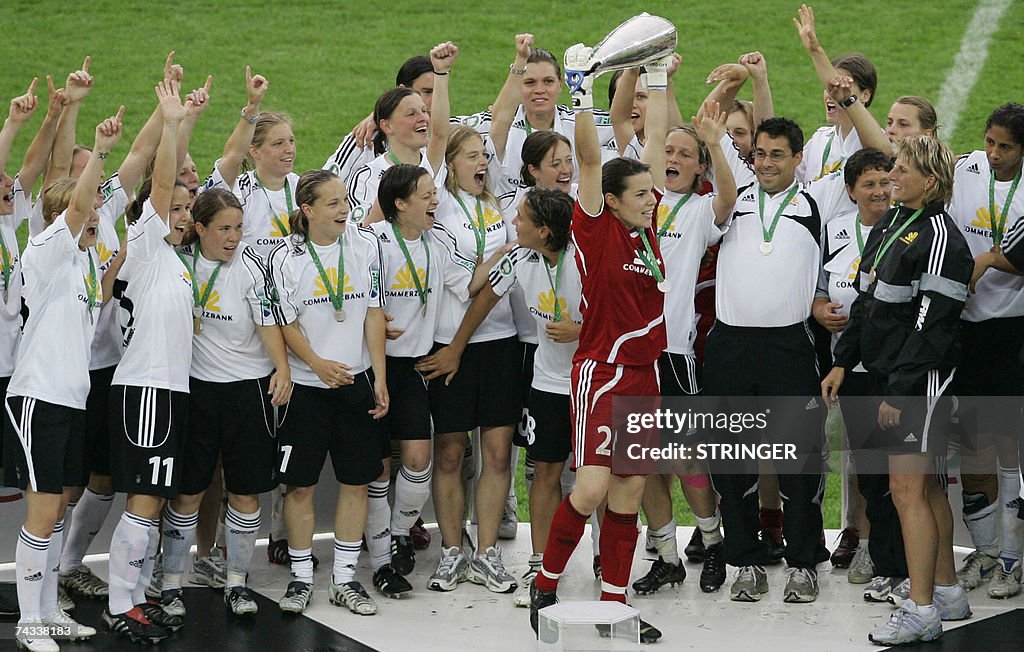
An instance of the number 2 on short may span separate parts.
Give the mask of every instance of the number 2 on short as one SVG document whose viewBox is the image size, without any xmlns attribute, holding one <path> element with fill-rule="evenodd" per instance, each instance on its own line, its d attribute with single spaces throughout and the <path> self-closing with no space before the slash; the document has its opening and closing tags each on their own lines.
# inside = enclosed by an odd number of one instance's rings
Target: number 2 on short
<svg viewBox="0 0 1024 652">
<path fill-rule="evenodd" d="M 605 435 L 604 441 L 596 448 L 595 453 L 599 455 L 611 456 L 612 452 L 609 447 L 612 445 L 613 433 L 610 427 L 606 426 L 601 426 L 597 428 L 597 433 Z"/>
</svg>

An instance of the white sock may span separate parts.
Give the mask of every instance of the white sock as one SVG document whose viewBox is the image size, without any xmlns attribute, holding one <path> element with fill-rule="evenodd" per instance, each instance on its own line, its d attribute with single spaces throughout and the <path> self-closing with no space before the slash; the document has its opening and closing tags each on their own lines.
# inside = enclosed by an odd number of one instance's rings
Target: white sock
<svg viewBox="0 0 1024 652">
<path fill-rule="evenodd" d="M 68 532 L 73 523 L 73 512 L 79 501 L 74 502 L 68 502 L 63 519 L 63 532 Z"/>
<path fill-rule="evenodd" d="M 215 535 L 214 546 L 226 551 L 226 539 L 225 524 L 227 512 L 229 507 L 228 500 L 228 495 L 225 487 L 223 494 L 218 515 L 218 520 Z"/>
<path fill-rule="evenodd" d="M 932 619 L 938 617 L 937 609 L 934 603 L 926 605 L 915 605 L 917 612 L 929 619 Z"/>
<path fill-rule="evenodd" d="M 390 535 L 391 537 L 390 523 L 392 517 L 388 499 L 390 480 L 371 482 L 368 487 L 368 507 L 367 516 L 364 528 L 364 534 L 373 570 L 375 571 L 391 561 Z"/>
<path fill-rule="evenodd" d="M 994 558 L 999 557 L 998 525 L 997 510 L 999 506 L 998 500 L 968 515 L 966 508 L 969 500 L 987 500 L 982 494 L 975 495 L 965 494 L 965 510 L 963 518 L 968 529 L 973 543 L 976 549 Z"/>
<path fill-rule="evenodd" d="M 999 472 L 1000 516 L 1002 535 L 1002 550 L 1001 555 L 1007 568 L 1012 567 L 1014 561 L 1020 559 L 1024 548 L 1024 522 L 1017 518 L 1017 505 L 1016 501 L 1020 492 L 1020 473 L 1018 468 L 1004 468 L 1000 466 Z"/>
<path fill-rule="evenodd" d="M 41 617 L 41 598 L 45 577 L 47 573 L 48 550 L 50 543 L 50 538 L 42 538 L 34 536 L 22 526 L 16 548 L 16 580 L 21 622 L 36 620 Z"/>
<path fill-rule="evenodd" d="M 543 562 L 543 553 L 532 553 L 528 560 L 528 566 L 532 569 L 539 571 L 542 566 Z"/>
<path fill-rule="evenodd" d="M 334 544 L 334 558 L 333 565 L 332 582 L 339 585 L 350 582 L 354 580 L 355 569 L 361 548 L 361 541 L 345 542 L 339 540 L 335 537 Z"/>
<path fill-rule="evenodd" d="M 673 518 L 667 524 L 655 530 L 649 530 L 651 540 L 659 556 L 666 562 L 674 565 L 679 563 L 678 549 L 676 538 L 676 524 Z"/>
<path fill-rule="evenodd" d="M 720 512 L 716 508 L 712 515 L 706 518 L 702 518 L 695 515 L 697 525 L 701 532 L 702 541 L 706 547 L 717 544 L 723 541 L 723 536 L 720 528 L 721 520 Z"/>
<path fill-rule="evenodd" d="M 137 605 L 145 603 L 147 599 L 145 592 L 151 581 L 160 543 L 160 520 L 153 520 L 148 530 L 148 541 L 144 560 L 136 586 L 132 592 L 132 597 L 133 603 Z"/>
<path fill-rule="evenodd" d="M 66 573 L 81 566 L 85 555 L 94 537 L 102 527 L 110 511 L 114 495 L 105 496 L 97 494 L 86 488 L 74 511 L 74 518 L 69 522 L 65 517 L 65 543 L 61 558 L 61 567 Z"/>
<path fill-rule="evenodd" d="M 180 589 L 182 578 L 188 563 L 191 547 L 194 542 L 199 515 L 199 511 L 186 515 L 180 514 L 173 510 L 168 503 L 163 510 L 163 531 L 164 543 L 163 566 L 164 572 L 163 589 Z"/>
<path fill-rule="evenodd" d="M 43 580 L 40 601 L 40 610 L 42 615 L 50 615 L 58 610 L 58 585 L 61 551 L 64 535 L 64 521 L 60 520 L 54 526 L 47 551 L 47 557 L 46 572 Z"/>
<path fill-rule="evenodd" d="M 862 538 L 860 539 L 859 540 L 858 549 L 866 549 L 868 548 L 869 540 L 868 538 Z"/>
<path fill-rule="evenodd" d="M 109 586 L 108 609 L 114 615 L 125 613 L 134 607 L 132 594 L 138 582 L 140 573 L 145 561 L 149 540 L 149 529 L 152 524 L 152 520 L 124 511 L 121 516 L 112 536 L 109 559 Z"/>
<path fill-rule="evenodd" d="M 592 550 L 594 556 L 600 556 L 600 551 L 599 543 L 600 541 L 600 521 L 596 511 L 590 515 L 589 520 L 591 527 Z"/>
<path fill-rule="evenodd" d="M 422 509 L 430 495 L 432 472 L 432 466 L 428 465 L 422 472 L 413 472 L 403 465 L 396 479 L 395 503 L 391 515 L 391 535 L 396 536 L 408 536 L 411 528 L 419 517 Z"/>
<path fill-rule="evenodd" d="M 288 550 L 291 562 L 290 565 L 292 579 L 310 584 L 313 584 L 313 573 L 312 548 L 302 549 L 294 549 L 289 546 Z"/>
<path fill-rule="evenodd" d="M 508 498 L 511 498 L 514 504 L 516 501 L 515 485 L 514 476 L 517 471 L 520 448 L 516 445 L 512 445 L 510 455 L 510 468 L 512 471 L 513 479 L 510 483 L 508 493 Z"/>
<path fill-rule="evenodd" d="M 576 483 L 576 472 L 570 469 L 570 465 L 568 462 L 564 464 L 562 475 L 560 481 L 562 492 L 563 501 L 573 491 Z"/>
<path fill-rule="evenodd" d="M 226 587 L 245 586 L 245 579 L 253 554 L 256 542 L 257 534 L 261 524 L 261 516 L 259 511 L 249 514 L 239 512 L 229 505 L 225 518 L 225 533 L 227 553 L 226 571 L 227 571 Z"/>
<path fill-rule="evenodd" d="M 524 463 L 524 480 L 528 495 L 531 490 L 535 474 L 535 463 L 527 453 Z"/>
<path fill-rule="evenodd" d="M 285 526 L 283 515 L 284 503 L 284 498 L 286 491 L 286 485 L 280 485 L 271 492 L 272 505 L 270 533 L 270 538 L 274 540 L 287 539 L 287 532 Z"/>
<path fill-rule="evenodd" d="M 960 585 L 955 583 L 951 585 L 943 585 L 935 584 L 933 587 L 933 591 L 940 594 L 944 595 L 948 595 L 958 593 L 961 589 Z"/>
</svg>

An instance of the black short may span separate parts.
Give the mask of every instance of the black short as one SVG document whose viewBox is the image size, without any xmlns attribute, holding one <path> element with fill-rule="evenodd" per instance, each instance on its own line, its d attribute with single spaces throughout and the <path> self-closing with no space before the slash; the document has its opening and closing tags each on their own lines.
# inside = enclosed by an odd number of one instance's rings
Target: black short
<svg viewBox="0 0 1024 652">
<path fill-rule="evenodd" d="M 700 369 L 694 356 L 664 351 L 658 360 L 660 375 L 660 387 L 662 396 L 693 396 L 701 393 L 700 380 Z"/>
<path fill-rule="evenodd" d="M 513 435 L 513 446 L 528 447 L 527 429 L 529 424 L 529 400 L 534 372 L 534 362 L 537 344 L 523 342 L 522 369 L 522 407 L 520 420 Z"/>
<path fill-rule="evenodd" d="M 94 473 L 108 477 L 111 473 L 110 456 L 110 439 L 111 435 L 110 418 L 110 389 L 114 373 L 117 365 L 90 371 L 90 389 L 87 400 L 86 413 L 86 439 L 84 475 L 80 480 L 80 485 L 84 486 L 88 484 L 90 474 Z"/>
<path fill-rule="evenodd" d="M 526 446 L 529 459 L 540 462 L 558 463 L 567 460 L 571 451 L 571 436 L 570 401 L 569 396 L 547 392 L 533 388 L 529 398 L 529 410 L 526 414 Z"/>
<path fill-rule="evenodd" d="M 187 393 L 158 388 L 118 385 L 112 385 L 110 393 L 112 423 L 111 438 L 111 473 L 114 491 L 119 492 L 155 496 L 171 499 L 177 495 L 182 473 L 182 451 L 188 419 L 189 402 Z"/>
<path fill-rule="evenodd" d="M 1013 354 L 1024 346 L 1024 317 L 1012 317 L 975 322 L 961 321 L 961 361 L 955 375 L 951 392 L 959 401 L 957 415 L 966 435 L 971 437 L 980 433 L 991 433 L 1014 438 L 1021 405 L 1020 395 L 1024 392 L 1024 369 L 1018 356 Z"/>
<path fill-rule="evenodd" d="M 901 410 L 899 425 L 883 430 L 877 423 L 877 407 L 875 412 L 876 421 L 871 439 L 875 441 L 884 440 L 889 454 L 925 454 L 945 458 L 948 446 L 952 412 L 952 401 L 949 378 L 953 370 L 933 370 L 927 371 L 925 379 L 910 397 L 906 397 L 899 406 Z"/>
<path fill-rule="evenodd" d="M 359 486 L 368 484 L 382 474 L 382 442 L 386 437 L 383 425 L 368 413 L 375 406 L 372 372 L 367 371 L 356 375 L 355 384 L 332 389 L 295 385 L 285 417 L 281 420 L 278 432 L 279 453 L 278 482 L 291 486 L 307 487 L 316 485 L 328 451 L 337 481 L 343 484 Z"/>
<path fill-rule="evenodd" d="M 419 372 L 414 369 L 417 358 L 395 357 L 386 357 L 387 383 L 390 402 L 389 411 L 384 420 L 385 428 L 392 440 L 430 440 L 432 435 L 432 425 L 427 387 L 427 383 Z M 390 442 L 386 441 L 387 447 L 386 457 L 390 457 Z"/>
<path fill-rule="evenodd" d="M 253 495 L 269 491 L 277 485 L 277 454 L 276 425 L 277 411 L 272 405 L 267 390 L 269 382 L 267 378 L 221 383 L 190 379 L 189 417 L 182 457 L 183 466 L 179 490 L 182 494 L 193 495 L 206 490 L 210 485 L 218 458 L 222 460 L 224 481 L 227 491 L 237 495 Z"/>
<path fill-rule="evenodd" d="M 522 417 L 521 395 L 515 388 L 521 388 L 522 360 L 521 343 L 514 337 L 469 344 L 462 355 L 459 370 L 451 384 L 446 386 L 444 376 L 429 382 L 429 397 L 435 432 L 444 434 L 470 431 L 478 427 L 493 427 L 513 425 Z M 432 353 L 447 345 L 435 343 Z"/>
<path fill-rule="evenodd" d="M 64 486 L 73 486 L 81 474 L 85 436 L 85 410 L 49 403 L 41 400 L 6 394 L 5 403 L 6 423 L 4 441 L 6 464 L 4 470 L 6 486 L 43 493 L 61 494 Z"/>
</svg>

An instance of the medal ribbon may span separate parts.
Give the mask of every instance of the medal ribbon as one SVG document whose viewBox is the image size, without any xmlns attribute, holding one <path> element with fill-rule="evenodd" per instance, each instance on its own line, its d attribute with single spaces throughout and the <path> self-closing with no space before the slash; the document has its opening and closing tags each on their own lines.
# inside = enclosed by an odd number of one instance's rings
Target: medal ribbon
<svg viewBox="0 0 1024 652">
<path fill-rule="evenodd" d="M 263 184 L 260 180 L 258 176 L 254 173 L 255 178 L 271 209 L 271 220 L 282 234 L 287 234 L 291 231 L 281 220 L 279 216 L 274 212 L 272 203 Z M 284 187 L 287 210 L 289 217 L 294 210 L 292 195 L 290 185 L 286 177 Z"/>
<path fill-rule="evenodd" d="M 781 216 L 786 207 L 798 191 L 799 185 L 794 185 L 781 203 L 775 214 L 770 226 L 766 229 L 764 223 L 764 215 L 763 211 L 766 191 L 759 187 L 759 203 L 758 201 L 759 216 L 762 227 L 763 235 L 763 241 L 767 243 L 771 242 Z"/>
<path fill-rule="evenodd" d="M 338 274 L 338 282 L 337 289 L 333 288 L 312 243 L 307 239 L 306 243 L 307 249 L 322 280 L 331 302 L 335 310 L 342 310 L 344 299 L 343 291 L 344 287 L 344 268 L 343 245 L 342 240 L 340 237 L 337 243 L 339 247 Z"/>
<path fill-rule="evenodd" d="M 545 269 L 554 298 L 554 311 L 553 313 L 555 322 L 561 321 L 561 312 L 558 291 L 561 282 L 565 248 L 559 252 L 555 275 L 552 279 L 550 268 L 546 259 L 542 257 L 541 262 Z"/>
<path fill-rule="evenodd" d="M 916 210 L 888 240 L 884 243 L 874 261 L 872 266 L 871 273 L 874 274 L 886 253 L 894 242 L 923 211 L 924 207 Z M 899 215 L 899 208 L 892 219 L 887 230 L 891 229 Z"/>
<path fill-rule="evenodd" d="M 676 215 L 682 206 L 689 200 L 693 193 L 691 191 L 681 198 L 679 202 L 677 202 L 667 217 L 663 225 L 657 231 L 656 236 L 659 246 L 663 237 L 671 227 L 674 222 Z"/>
<path fill-rule="evenodd" d="M 398 242 L 411 274 L 420 302 L 423 307 L 427 305 L 430 274 L 430 260 L 429 247 L 424 235 L 421 233 L 420 241 L 422 242 L 426 258 L 426 275 L 422 284 L 421 282 L 416 267 L 398 227 L 393 221 L 391 225 L 394 236 Z"/>
<path fill-rule="evenodd" d="M 197 266 L 200 249 L 199 244 L 194 245 L 192 265 L 191 266 L 182 254 L 176 251 L 177 255 L 192 277 L 192 285 L 194 305 L 200 309 L 204 309 L 212 293 L 213 288 L 224 261 L 218 262 L 209 279 L 205 289 L 201 296 L 199 289 L 200 285 L 197 272 L 198 266 Z"/>
<path fill-rule="evenodd" d="M 989 212 L 992 238 L 993 242 L 996 247 L 1000 246 L 1005 227 L 1006 218 L 1021 178 L 1021 173 L 1023 170 L 1017 173 L 1012 183 L 1003 206 L 1001 214 L 997 215 L 995 205 L 994 189 L 995 179 L 994 172 L 990 173 L 989 196 Z M 6 281 L 6 271 L 5 273 L 5 283 Z"/>
<path fill-rule="evenodd" d="M 644 246 L 645 251 L 637 251 L 637 255 L 653 275 L 656 281 L 661 284 L 665 279 L 658 265 L 651 246 L 646 235 L 646 229 L 637 228 L 636 230 Z"/>
<path fill-rule="evenodd" d="M 469 210 L 457 192 L 455 197 L 471 226 L 475 236 L 476 242 L 476 254 L 478 258 L 482 257 L 485 249 L 486 231 L 486 227 L 480 198 L 476 197 L 476 211 L 479 224 L 474 222 Z"/>
</svg>

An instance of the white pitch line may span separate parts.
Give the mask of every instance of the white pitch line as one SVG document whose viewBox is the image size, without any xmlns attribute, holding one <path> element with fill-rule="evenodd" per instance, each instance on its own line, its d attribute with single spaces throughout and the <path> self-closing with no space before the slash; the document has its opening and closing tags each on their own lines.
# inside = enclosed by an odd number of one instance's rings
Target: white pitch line
<svg viewBox="0 0 1024 652">
<path fill-rule="evenodd" d="M 947 140 L 953 136 L 963 110 L 987 58 L 991 36 L 999 26 L 999 21 L 1011 4 L 1011 0 L 981 0 L 978 5 L 962 39 L 960 49 L 948 74 L 940 94 L 936 110 Z"/>
</svg>

